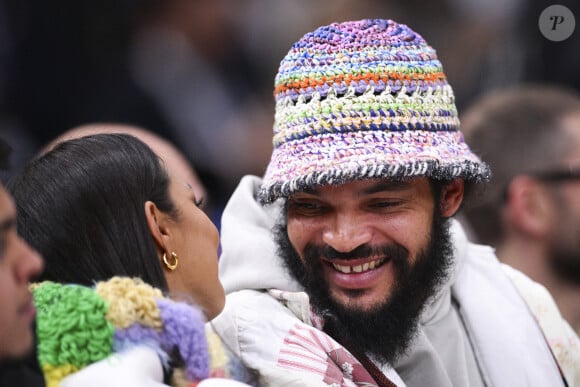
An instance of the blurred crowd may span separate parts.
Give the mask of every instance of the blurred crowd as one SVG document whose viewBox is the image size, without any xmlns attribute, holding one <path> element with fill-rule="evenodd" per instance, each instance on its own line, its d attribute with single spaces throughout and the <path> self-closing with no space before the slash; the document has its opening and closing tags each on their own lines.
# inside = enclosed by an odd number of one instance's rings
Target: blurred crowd
<svg viewBox="0 0 580 387">
<path fill-rule="evenodd" d="M 273 118 L 272 81 L 280 60 L 292 42 L 317 25 L 366 17 L 393 18 L 429 37 L 445 67 L 446 74 L 455 90 L 459 112 L 483 91 L 524 81 L 543 80 L 580 88 L 580 34 L 576 33 L 564 42 L 552 42 L 543 37 L 538 28 L 538 14 L 552 2 L 541 0 L 497 0 L 482 2 L 474 0 L 401 1 L 369 0 L 348 1 L 344 0 L 181 0 L 61 1 L 56 3 L 33 0 L 0 2 L 0 133 L 15 146 L 12 173 L 49 140 L 73 127 L 96 122 L 114 122 L 142 126 L 176 143 L 194 164 L 208 188 L 215 221 L 241 175 L 250 173 L 261 175 L 271 152 L 270 135 Z M 575 0 L 558 1 L 579 15 L 580 7 Z"/>
</svg>

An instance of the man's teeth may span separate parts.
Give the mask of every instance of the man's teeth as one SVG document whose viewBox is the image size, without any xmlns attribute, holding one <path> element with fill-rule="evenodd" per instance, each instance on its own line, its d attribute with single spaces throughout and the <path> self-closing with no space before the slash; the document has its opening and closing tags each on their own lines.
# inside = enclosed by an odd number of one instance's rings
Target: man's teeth
<svg viewBox="0 0 580 387">
<path fill-rule="evenodd" d="M 361 273 L 370 270 L 374 269 L 384 262 L 384 259 L 380 259 L 359 265 L 354 266 L 340 265 L 333 262 L 333 267 L 338 271 L 348 274 L 352 272 L 357 273 Z"/>
</svg>

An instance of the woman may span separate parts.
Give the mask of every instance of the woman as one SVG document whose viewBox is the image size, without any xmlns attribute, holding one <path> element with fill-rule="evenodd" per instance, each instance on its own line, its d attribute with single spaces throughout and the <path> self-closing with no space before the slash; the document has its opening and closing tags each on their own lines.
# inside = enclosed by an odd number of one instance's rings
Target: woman
<svg viewBox="0 0 580 387">
<path fill-rule="evenodd" d="M 200 208 L 201 198 L 196 197 L 190 186 L 169 174 L 158 156 L 146 145 L 135 137 L 125 134 L 98 134 L 62 142 L 30 163 L 24 170 L 10 181 L 9 188 L 17 204 L 19 233 L 45 258 L 45 269 L 41 280 L 92 287 L 97 282 L 105 282 L 114 277 L 138 278 L 165 294 L 170 294 L 173 300 L 184 300 L 199 306 L 206 318 L 211 319 L 221 311 L 225 301 L 224 290 L 218 278 L 217 259 L 219 236 L 215 226 Z M 39 318 L 55 313 L 59 297 L 67 297 L 64 292 L 54 296 L 50 287 L 44 286 L 34 294 L 37 303 L 44 302 L 39 310 Z M 57 365 L 53 364 L 42 364 L 45 375 Z M 39 350 L 43 345 L 39 329 Z M 184 362 L 183 356 L 178 356 L 177 363 Z M 169 347 L 167 356 L 173 355 Z M 49 338 L 52 328 L 46 331 Z M 59 375 L 63 369 L 59 363 Z"/>
</svg>

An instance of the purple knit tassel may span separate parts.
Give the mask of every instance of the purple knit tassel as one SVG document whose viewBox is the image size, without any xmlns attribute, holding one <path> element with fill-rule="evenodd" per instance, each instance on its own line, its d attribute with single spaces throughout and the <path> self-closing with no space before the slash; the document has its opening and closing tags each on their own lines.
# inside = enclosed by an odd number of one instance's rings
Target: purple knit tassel
<svg viewBox="0 0 580 387">
<path fill-rule="evenodd" d="M 159 299 L 157 301 L 163 323 L 163 330 L 161 333 L 161 342 L 164 350 L 171 354 L 173 348 L 177 348 L 182 359 L 185 365 L 185 374 L 188 379 L 192 381 L 202 380 L 209 377 L 210 373 L 210 362 L 207 342 L 205 334 L 205 319 L 201 311 L 189 305 L 182 303 L 176 303 L 169 300 Z"/>
</svg>

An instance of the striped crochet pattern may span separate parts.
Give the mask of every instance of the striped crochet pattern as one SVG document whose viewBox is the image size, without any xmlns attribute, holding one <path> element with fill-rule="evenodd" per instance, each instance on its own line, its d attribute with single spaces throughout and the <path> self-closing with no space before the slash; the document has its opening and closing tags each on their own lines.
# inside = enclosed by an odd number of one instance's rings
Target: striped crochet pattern
<svg viewBox="0 0 580 387">
<path fill-rule="evenodd" d="M 216 373 L 223 377 L 229 377 L 228 372 L 223 370 L 228 361 L 218 349 L 213 349 L 211 359 L 206 337 L 204 316 L 198 309 L 186 303 L 173 301 L 163 297 L 161 291 L 150 286 L 138 279 L 115 277 L 108 281 L 98 283 L 92 288 L 76 285 L 66 285 L 48 282 L 31 285 L 37 312 L 38 356 L 48 387 L 56 387 L 62 378 L 91 364 L 136 345 L 147 345 L 157 352 L 164 365 L 173 364 L 184 365 L 174 371 L 173 386 L 192 386 Z M 218 372 L 212 369 L 211 360 L 218 362 Z"/>
<path fill-rule="evenodd" d="M 281 62 L 275 81 L 274 93 L 276 104 L 273 142 L 274 150 L 257 198 L 264 204 L 316 185 L 344 183 L 355 179 L 386 177 L 399 178 L 425 176 L 441 179 L 460 177 L 473 181 L 489 180 L 490 168 L 469 150 L 459 129 L 459 122 L 453 91 L 448 83 L 435 51 L 421 36 L 405 25 L 389 20 L 365 20 L 331 24 L 308 33 L 295 43 Z"/>
</svg>

